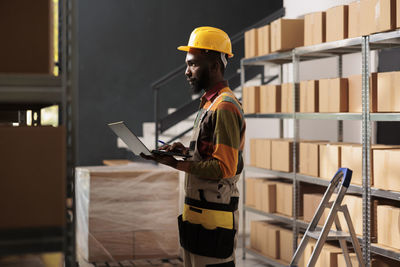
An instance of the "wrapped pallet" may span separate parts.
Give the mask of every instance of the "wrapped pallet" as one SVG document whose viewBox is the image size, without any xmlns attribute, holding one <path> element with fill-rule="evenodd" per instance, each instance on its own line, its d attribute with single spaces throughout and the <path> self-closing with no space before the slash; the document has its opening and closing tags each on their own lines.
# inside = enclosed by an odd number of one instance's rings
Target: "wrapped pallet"
<svg viewBox="0 0 400 267">
<path fill-rule="evenodd" d="M 170 168 L 146 164 L 134 163 L 120 166 L 82 167 L 76 169 L 77 241 L 78 256 L 88 262 L 111 261 L 116 261 L 145 258 L 171 258 L 179 255 L 179 247 L 177 221 L 179 210 L 179 172 Z"/>
</svg>

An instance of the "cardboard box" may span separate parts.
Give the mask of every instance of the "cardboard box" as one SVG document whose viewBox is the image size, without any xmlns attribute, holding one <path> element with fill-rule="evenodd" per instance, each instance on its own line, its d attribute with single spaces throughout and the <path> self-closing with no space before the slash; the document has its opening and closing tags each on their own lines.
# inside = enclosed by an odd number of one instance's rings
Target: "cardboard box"
<svg viewBox="0 0 400 267">
<path fill-rule="evenodd" d="M 258 55 L 258 32 L 256 28 L 254 28 L 250 30 L 245 32 L 245 39 L 245 58 L 249 58 L 254 57 Z"/>
<path fill-rule="evenodd" d="M 279 229 L 277 226 L 270 224 L 266 222 L 262 222 L 259 229 L 260 229 L 260 233 L 259 237 L 260 239 L 261 253 L 267 256 L 276 259 L 280 258 L 279 257 L 279 250 L 280 246 L 279 233 Z"/>
<path fill-rule="evenodd" d="M 281 112 L 284 113 L 293 113 L 293 98 L 294 100 L 293 93 L 293 84 L 291 83 L 285 83 L 281 85 Z M 296 113 L 298 110 L 299 109 L 296 109 Z"/>
<path fill-rule="evenodd" d="M 307 46 L 322 43 L 326 41 L 326 12 L 314 12 L 316 13 L 312 13 L 305 15 L 304 20 L 304 46 Z"/>
<path fill-rule="evenodd" d="M 256 205 L 255 185 L 259 178 L 253 178 L 247 177 L 245 178 L 246 198 L 246 205 L 248 206 L 255 207 Z"/>
<path fill-rule="evenodd" d="M 342 167 L 351 169 L 353 172 L 351 182 L 351 184 L 362 185 L 362 145 L 356 144 L 351 144 L 346 145 L 343 145 L 341 149 L 341 156 L 342 154 L 341 165 Z M 371 169 L 371 187 L 373 184 L 373 173 Z"/>
<path fill-rule="evenodd" d="M 258 237 L 260 236 L 261 221 L 251 221 L 250 224 L 250 247 L 255 250 L 261 252 L 261 246 L 260 241 L 262 240 Z"/>
<path fill-rule="evenodd" d="M 61 230 L 66 224 L 66 163 L 66 148 L 65 127 L 40 127 L 14 127 L 0 126 L 0 145 L 1 149 L 0 158 L 1 165 L 0 170 L 2 179 L 0 179 L 0 207 L 3 218 L 0 222 L 0 230 L 17 229 L 38 229 L 55 228 Z"/>
<path fill-rule="evenodd" d="M 260 111 L 260 87 L 256 86 L 253 86 L 249 87 L 244 87 L 243 90 L 243 99 L 242 103 L 244 112 L 246 114 L 250 114 L 259 113 Z"/>
<path fill-rule="evenodd" d="M 351 264 L 352 262 L 352 266 L 359 266 L 359 263 L 357 257 L 355 253 L 349 253 Z M 338 256 L 338 262 L 337 267 L 347 267 L 344 256 L 343 254 L 342 254 Z"/>
<path fill-rule="evenodd" d="M 276 139 L 271 141 L 272 152 L 271 153 L 271 169 L 273 170 L 287 172 L 292 172 L 293 168 L 293 141 L 289 139 Z"/>
<path fill-rule="evenodd" d="M 22 0 L 18 1 L 12 1 L 2 2 L 0 9 L 0 32 L 3 37 L 0 43 L 0 73 L 13 73 L 52 74 L 54 69 L 54 42 L 53 38 L 54 32 L 54 18 L 53 11 L 54 5 L 52 0 L 43 0 L 37 1 Z"/>
<path fill-rule="evenodd" d="M 256 159 L 255 166 L 260 168 L 271 169 L 271 139 L 256 139 Z"/>
<path fill-rule="evenodd" d="M 258 179 L 255 184 L 255 197 L 256 199 L 255 208 L 269 213 L 273 213 L 276 212 L 276 182 L 270 181 L 267 180 L 269 179 Z"/>
<path fill-rule="evenodd" d="M 400 171 L 400 166 L 399 162 L 400 158 L 400 149 L 392 149 L 388 150 L 373 150 L 373 167 L 374 187 L 385 190 L 400 191 L 400 179 L 399 175 Z"/>
<path fill-rule="evenodd" d="M 271 52 L 277 52 L 281 51 L 290 50 L 296 47 L 304 46 L 304 19 L 279 19 L 271 22 Z"/>
<path fill-rule="evenodd" d="M 346 5 L 341 6 L 332 7 L 326 11 L 326 41 L 329 42 L 333 41 L 342 40 L 348 38 L 348 6 Z"/>
<path fill-rule="evenodd" d="M 271 38 L 270 33 L 270 25 L 268 25 L 258 28 L 258 34 L 257 32 L 258 38 L 258 56 L 261 56 L 266 55 L 270 53 L 270 42 Z"/>
<path fill-rule="evenodd" d="M 319 80 L 319 112 L 328 112 L 332 113 L 343 112 L 348 112 L 348 80 L 345 78 L 335 78 L 333 79 L 325 79 Z"/>
<path fill-rule="evenodd" d="M 276 186 L 276 212 L 290 217 L 292 216 L 293 202 L 292 204 L 293 195 L 292 191 L 294 186 L 290 183 L 277 183 Z"/>
<path fill-rule="evenodd" d="M 377 112 L 400 112 L 400 90 L 398 90 L 398 86 L 400 83 L 400 72 L 384 72 L 382 73 L 378 73 L 377 90 L 378 103 L 377 104 Z"/>
<path fill-rule="evenodd" d="M 364 35 L 392 30 L 396 27 L 396 0 L 362 0 L 360 9 L 362 15 L 360 20 L 361 22 L 361 34 Z"/>
<path fill-rule="evenodd" d="M 355 113 L 362 113 L 362 75 L 354 75 L 348 77 L 348 90 L 349 98 L 348 96 L 349 105 L 348 103 L 349 108 L 348 112 Z M 371 73 L 370 82 L 370 112 L 377 112 L 377 91 L 378 73 Z"/>
<path fill-rule="evenodd" d="M 351 38 L 357 37 L 361 36 L 361 5 L 360 1 L 356 1 L 351 3 L 348 5 L 348 37 Z"/>
<path fill-rule="evenodd" d="M 320 158 L 319 163 L 319 169 L 320 173 L 319 177 L 326 180 L 331 180 L 337 171 L 342 165 L 341 164 L 341 145 L 337 144 L 321 144 L 319 147 Z"/>
<path fill-rule="evenodd" d="M 260 86 L 260 113 L 276 113 L 281 111 L 281 86 L 279 85 L 262 85 L 264 86 Z"/>
<path fill-rule="evenodd" d="M 377 240 L 379 244 L 382 244 L 393 248 L 400 249 L 400 220 L 399 222 L 400 214 L 400 208 L 392 206 L 384 205 L 378 205 L 377 210 L 377 217 L 378 231 Z"/>
<path fill-rule="evenodd" d="M 279 231 L 279 235 L 280 241 L 279 243 L 280 247 L 279 249 L 280 253 L 279 257 L 284 263 L 289 264 L 294 254 L 293 247 L 293 231 L 284 228 L 280 228 Z"/>
<path fill-rule="evenodd" d="M 303 218 L 305 222 L 311 222 L 320 203 L 322 199 L 323 195 L 324 194 L 309 193 L 311 194 L 304 194 L 303 197 Z M 322 225 L 324 224 L 329 213 L 329 209 L 326 209 L 323 214 L 318 224 L 318 225 Z"/>
<path fill-rule="evenodd" d="M 342 253 L 342 252 L 341 248 L 334 246 L 326 244 L 323 248 L 317 262 L 315 266 L 322 267 L 337 267 L 338 262 L 338 258 Z"/>
<path fill-rule="evenodd" d="M 317 142 L 300 142 L 299 147 L 299 173 L 312 176 L 319 177 L 319 143 Z"/>
<path fill-rule="evenodd" d="M 255 166 L 257 165 L 256 160 L 257 162 L 257 141 L 258 139 L 253 138 L 251 139 L 250 140 L 250 164 L 251 166 Z"/>
<path fill-rule="evenodd" d="M 319 81 L 317 80 L 311 80 L 307 81 L 301 81 L 300 84 L 299 94 L 300 96 L 300 112 L 305 113 L 310 112 L 315 113 L 313 112 L 318 112 L 319 108 Z"/>
</svg>

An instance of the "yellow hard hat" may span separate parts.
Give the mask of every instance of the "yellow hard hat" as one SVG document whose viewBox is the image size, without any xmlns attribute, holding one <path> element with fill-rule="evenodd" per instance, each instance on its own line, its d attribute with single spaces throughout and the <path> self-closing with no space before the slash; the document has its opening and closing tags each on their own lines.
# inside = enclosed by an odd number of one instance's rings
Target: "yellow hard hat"
<svg viewBox="0 0 400 267">
<path fill-rule="evenodd" d="M 228 35 L 223 31 L 217 28 L 211 27 L 199 27 L 194 29 L 190 36 L 189 41 L 187 46 L 179 46 L 178 50 L 189 52 L 190 48 L 194 48 L 212 50 L 220 52 L 227 54 L 229 58 L 233 57 L 232 51 L 232 47 L 230 39 Z"/>
</svg>

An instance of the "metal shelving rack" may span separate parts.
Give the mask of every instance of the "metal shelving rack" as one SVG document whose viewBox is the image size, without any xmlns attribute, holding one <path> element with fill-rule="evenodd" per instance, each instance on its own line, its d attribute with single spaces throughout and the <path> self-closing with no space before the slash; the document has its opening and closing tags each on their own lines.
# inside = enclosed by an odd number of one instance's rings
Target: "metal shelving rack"
<svg viewBox="0 0 400 267">
<path fill-rule="evenodd" d="M 78 74 L 77 33 L 77 0 L 59 0 L 59 27 L 60 31 L 59 40 L 60 47 L 59 62 L 60 76 L 36 74 L 0 74 L 0 113 L 4 110 L 18 112 L 18 120 L 21 125 L 26 125 L 26 110 L 32 110 L 32 123 L 40 126 L 40 109 L 48 106 L 59 105 L 59 124 L 65 127 L 66 131 L 67 171 L 66 178 L 66 198 L 74 200 L 74 173 L 76 154 L 76 135 Z M 65 266 L 76 266 L 75 239 L 75 204 L 73 200 L 70 205 L 66 207 L 66 226 L 61 229 L 26 229 L 11 233 L 3 233 L 0 242 L 0 255 L 45 252 L 63 252 L 65 260 Z"/>
<path fill-rule="evenodd" d="M 375 244 L 371 244 L 370 226 L 371 210 L 371 198 L 376 197 L 400 201 L 400 192 L 396 192 L 377 189 L 370 186 L 371 172 L 370 160 L 371 140 L 371 123 L 375 121 L 400 121 L 400 113 L 370 113 L 369 98 L 370 51 L 380 49 L 396 47 L 400 47 L 400 29 L 395 31 L 348 39 L 305 47 L 296 48 L 289 52 L 277 53 L 241 60 L 241 78 L 242 88 L 245 84 L 245 66 L 252 65 L 262 65 L 273 64 L 280 65 L 280 77 L 282 77 L 282 64 L 293 63 L 293 106 L 298 105 L 299 99 L 296 88 L 299 82 L 299 62 L 304 61 L 338 56 L 338 77 L 342 77 L 342 56 L 346 54 L 361 52 L 362 56 L 362 113 L 301 113 L 247 114 L 246 118 L 263 118 L 280 119 L 280 137 L 283 137 L 283 119 L 293 119 L 293 142 L 297 145 L 299 138 L 299 120 L 305 119 L 314 120 L 338 120 L 338 141 L 343 141 L 343 120 L 362 120 L 362 156 L 363 173 L 362 186 L 351 185 L 349 189 L 350 193 L 362 195 L 363 201 L 363 236 L 360 240 L 363 250 L 363 256 L 367 266 L 371 265 L 371 253 L 377 254 L 400 261 L 400 251 L 387 249 Z M 298 219 L 300 182 L 324 186 L 328 185 L 329 181 L 314 177 L 302 175 L 296 172 L 296 145 L 293 145 L 293 173 L 285 173 L 248 166 L 244 170 L 292 180 L 293 184 L 293 217 L 288 217 L 277 214 L 271 214 L 260 211 L 245 205 L 245 196 L 242 198 L 243 204 L 243 234 L 246 229 L 245 223 L 246 211 L 263 215 L 283 223 L 293 225 L 293 247 L 296 248 L 299 229 L 304 229 L 307 224 Z M 264 256 L 246 247 L 245 235 L 243 235 L 243 257 L 248 253 L 254 255 L 269 264 L 276 266 L 281 266 L 278 260 L 268 259 Z M 245 194 L 245 172 L 243 178 L 243 190 Z"/>
</svg>

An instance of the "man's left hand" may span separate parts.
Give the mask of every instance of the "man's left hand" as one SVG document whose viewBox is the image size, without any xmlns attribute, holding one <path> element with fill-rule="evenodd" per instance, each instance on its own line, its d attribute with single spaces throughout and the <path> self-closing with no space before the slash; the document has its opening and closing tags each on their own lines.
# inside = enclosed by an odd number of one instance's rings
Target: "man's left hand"
<svg viewBox="0 0 400 267">
<path fill-rule="evenodd" d="M 140 156 L 145 159 L 148 160 L 152 160 L 157 162 L 171 167 L 176 168 L 178 161 L 173 156 L 167 155 L 152 154 L 151 156 L 148 156 L 142 153 L 141 152 Z"/>
</svg>

